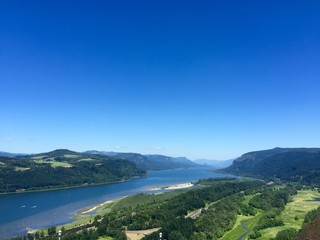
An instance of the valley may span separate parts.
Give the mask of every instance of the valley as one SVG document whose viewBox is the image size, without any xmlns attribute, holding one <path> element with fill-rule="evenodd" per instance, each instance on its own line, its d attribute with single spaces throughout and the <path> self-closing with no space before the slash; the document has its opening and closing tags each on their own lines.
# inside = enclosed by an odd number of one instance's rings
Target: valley
<svg viewBox="0 0 320 240">
<path fill-rule="evenodd" d="M 266 240 L 272 239 L 277 240 L 287 239 L 292 240 L 298 238 L 301 230 L 305 234 L 311 222 L 317 220 L 318 212 L 313 212 L 320 207 L 320 194 L 318 190 L 317 163 L 319 149 L 276 149 L 247 153 L 235 160 L 231 166 L 217 171 L 224 174 L 230 173 L 247 177 L 235 177 L 231 175 L 215 175 L 214 170 L 207 167 L 184 169 L 155 171 L 156 175 L 160 174 L 158 185 L 143 185 L 144 178 L 130 180 L 126 184 L 134 186 L 136 182 L 141 181 L 142 185 L 135 193 L 122 194 L 86 208 L 78 212 L 69 223 L 55 227 L 43 228 L 29 232 L 29 236 L 35 236 L 40 239 L 55 239 L 58 229 L 63 232 L 62 239 L 105 239 L 124 240 L 128 238 L 134 239 L 157 240 L 162 233 L 163 239 L 186 240 L 203 240 L 207 239 L 228 240 L 247 240 L 251 239 Z M 49 164 L 51 169 L 71 169 L 79 163 L 96 163 L 101 168 L 102 160 L 106 155 L 95 154 L 91 155 L 81 155 L 69 152 L 62 156 L 38 155 L 31 157 L 35 164 Z M 18 165 L 15 171 L 21 173 L 30 171 L 28 165 Z M 117 160 L 107 155 L 107 161 L 123 161 L 136 165 L 127 159 Z M 168 185 L 163 180 L 172 178 L 174 175 L 177 181 L 169 180 Z M 306 160 L 309 164 L 303 165 Z M 190 178 L 194 173 L 194 179 Z M 145 177 L 146 182 L 150 181 Z"/>
</svg>

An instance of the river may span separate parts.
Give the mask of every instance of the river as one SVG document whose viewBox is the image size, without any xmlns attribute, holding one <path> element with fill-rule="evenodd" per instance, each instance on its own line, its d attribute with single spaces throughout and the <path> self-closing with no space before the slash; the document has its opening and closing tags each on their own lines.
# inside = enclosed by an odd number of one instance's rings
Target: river
<svg viewBox="0 0 320 240">
<path fill-rule="evenodd" d="M 142 192 L 147 192 L 154 193 L 157 191 L 150 191 L 151 188 L 155 188 L 161 186 L 165 186 L 182 183 L 193 182 L 203 178 L 210 178 L 227 177 L 232 175 L 214 173 L 210 172 L 211 168 L 205 167 L 180 169 L 157 171 L 149 171 L 147 177 L 132 180 L 124 182 L 104 185 L 76 188 L 58 190 L 4 195 L 0 195 L 0 239 L 26 234 L 27 229 L 35 229 L 64 224 L 74 221 L 70 218 L 75 215 L 78 210 L 88 207 L 100 204 L 106 201 Z"/>
</svg>

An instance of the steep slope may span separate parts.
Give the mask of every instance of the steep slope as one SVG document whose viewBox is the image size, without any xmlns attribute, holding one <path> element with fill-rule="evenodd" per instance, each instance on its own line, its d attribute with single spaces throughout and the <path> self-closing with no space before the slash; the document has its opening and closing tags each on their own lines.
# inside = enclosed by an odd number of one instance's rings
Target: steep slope
<svg viewBox="0 0 320 240">
<path fill-rule="evenodd" d="M 300 232 L 297 238 L 297 240 L 315 240 L 320 239 L 320 230 L 319 232 L 320 226 L 320 214 L 315 220 L 303 228 Z"/>
<path fill-rule="evenodd" d="M 234 161 L 230 167 L 223 169 L 224 172 L 232 173 L 235 174 L 253 176 L 263 178 L 277 178 L 287 180 L 300 181 L 304 183 L 320 183 L 320 148 L 276 148 L 274 149 L 266 150 L 246 153 Z"/>
</svg>

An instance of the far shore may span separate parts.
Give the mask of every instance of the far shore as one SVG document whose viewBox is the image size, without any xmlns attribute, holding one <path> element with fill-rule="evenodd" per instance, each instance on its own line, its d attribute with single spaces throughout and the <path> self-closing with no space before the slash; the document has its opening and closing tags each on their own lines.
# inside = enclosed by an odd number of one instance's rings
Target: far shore
<svg viewBox="0 0 320 240">
<path fill-rule="evenodd" d="M 125 182 L 136 179 L 146 177 L 146 175 L 142 175 L 144 176 L 135 176 L 131 178 L 119 180 L 117 181 L 108 182 L 100 183 L 86 184 L 67 186 L 63 186 L 47 188 L 35 189 L 30 190 L 26 189 L 19 189 L 15 192 L 4 192 L 0 193 L 0 195 L 19 194 L 37 192 L 54 191 L 61 190 L 77 188 L 90 187 L 91 187 L 103 185 L 108 185 L 118 183 Z"/>
</svg>

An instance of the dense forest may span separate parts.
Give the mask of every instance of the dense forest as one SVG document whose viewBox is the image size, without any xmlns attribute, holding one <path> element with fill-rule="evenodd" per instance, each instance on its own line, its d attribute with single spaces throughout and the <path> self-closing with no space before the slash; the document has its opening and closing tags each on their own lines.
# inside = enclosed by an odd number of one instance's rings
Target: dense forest
<svg viewBox="0 0 320 240">
<path fill-rule="evenodd" d="M 137 168 L 135 164 L 125 160 L 112 158 L 106 156 L 81 154 L 65 150 L 59 150 L 50 153 L 18 157 L 13 158 L 7 157 L 0 157 L 0 193 L 18 192 L 25 191 L 75 186 L 82 186 L 86 185 L 107 183 L 129 179 L 135 177 L 140 177 L 145 175 L 145 171 Z"/>
</svg>

